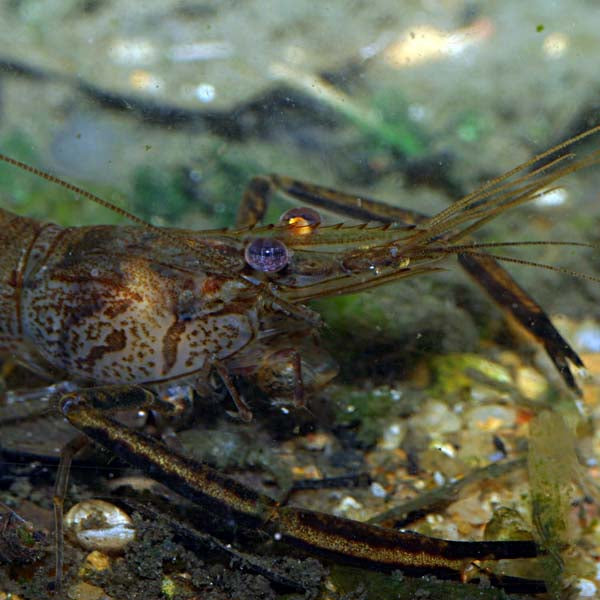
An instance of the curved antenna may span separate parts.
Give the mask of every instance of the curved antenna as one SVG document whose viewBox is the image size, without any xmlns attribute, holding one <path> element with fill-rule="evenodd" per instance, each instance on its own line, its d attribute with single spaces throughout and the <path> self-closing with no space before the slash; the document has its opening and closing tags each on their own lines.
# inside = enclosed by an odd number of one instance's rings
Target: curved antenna
<svg viewBox="0 0 600 600">
<path fill-rule="evenodd" d="M 0 153 L 0 160 L 82 196 L 128 219 L 134 223 L 155 231 L 170 240 L 176 245 L 181 246 L 182 244 L 192 252 L 195 251 L 192 241 L 186 238 L 182 239 L 172 234 L 168 228 L 159 227 L 147 222 L 134 214 L 82 188 L 28 164 Z M 244 276 L 239 276 L 238 279 L 254 286 L 263 294 L 268 297 L 273 304 L 278 306 L 283 311 L 307 321 L 314 325 L 321 322 L 315 319 L 314 314 L 308 309 L 298 306 L 280 297 L 272 287 L 261 282 L 256 282 Z"/>
<path fill-rule="evenodd" d="M 70 183 L 56 176 L 23 162 L 0 153 L 0 160 L 30 173 L 86 198 L 128 219 L 134 223 L 140 225 L 153 229 L 160 229 L 128 211 L 80 187 Z"/>
<path fill-rule="evenodd" d="M 564 274 L 580 279 L 597 283 L 600 283 L 600 277 L 595 276 L 583 273 L 562 267 L 531 261 L 524 259 L 492 254 L 489 253 L 465 251 L 462 253 L 480 257 L 491 258 L 500 262 L 506 262 L 521 265 L 534 267 Z"/>
<path fill-rule="evenodd" d="M 539 240 L 529 240 L 531 241 L 499 242 L 478 242 L 459 245 L 452 244 L 437 247 L 435 246 L 428 246 L 424 252 L 426 253 L 430 250 L 444 252 L 448 251 L 453 254 L 464 252 L 468 252 L 471 250 L 504 247 L 537 246 L 555 246 L 582 247 L 594 249 L 600 249 L 600 244 L 594 244 L 585 242 L 569 241 Z"/>
<path fill-rule="evenodd" d="M 600 131 L 600 126 L 595 126 L 558 144 L 547 150 L 534 156 L 528 160 L 505 173 L 488 181 L 473 192 L 468 194 L 450 205 L 449 207 L 425 221 L 425 226 L 430 227 L 443 220 L 461 208 L 475 202 L 482 197 L 487 197 L 489 190 L 494 188 L 501 183 L 543 159 Z M 574 153 L 568 153 L 555 159 L 554 159 L 531 172 L 523 177 L 523 181 L 528 179 L 535 175 L 540 174 L 561 162 L 573 157 Z M 519 179 L 514 183 L 519 183 Z"/>
</svg>

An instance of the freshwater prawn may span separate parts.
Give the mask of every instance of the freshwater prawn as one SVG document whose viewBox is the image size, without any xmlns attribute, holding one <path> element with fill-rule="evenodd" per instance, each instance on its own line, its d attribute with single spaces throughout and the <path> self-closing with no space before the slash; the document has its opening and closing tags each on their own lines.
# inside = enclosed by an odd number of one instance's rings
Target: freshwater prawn
<svg viewBox="0 0 600 600">
<path fill-rule="evenodd" d="M 373 526 L 279 503 L 204 465 L 178 455 L 159 441 L 127 427 L 110 416 L 115 410 L 147 408 L 169 413 L 160 391 L 175 382 L 205 393 L 213 376 L 220 378 L 244 421 L 253 418 L 251 409 L 235 386 L 235 376 L 248 377 L 270 398 L 303 406 L 306 399 L 334 377 L 337 369 L 319 345 L 320 317 L 305 304 L 315 298 L 364 290 L 402 279 L 441 270 L 440 261 L 455 254 L 464 268 L 543 345 L 571 390 L 578 390 L 568 363 L 582 367 L 582 362 L 542 310 L 499 265 L 497 260 L 521 261 L 485 253 L 504 244 L 476 244 L 468 236 L 499 214 L 543 195 L 560 177 L 600 161 L 600 150 L 578 157 L 567 148 L 600 131 L 598 126 L 540 154 L 431 217 L 281 176 L 256 177 L 247 188 L 234 229 L 199 231 L 156 227 L 80 188 L 2 154 L 1 159 L 129 217 L 133 225 L 64 227 L 0 211 L 0 353 L 53 381 L 68 380 L 78 388 L 54 399 L 54 406 L 85 438 L 78 437 L 63 450 L 56 484 L 55 505 L 57 551 L 56 586 L 60 590 L 63 566 L 62 509 L 71 459 L 89 438 L 184 496 L 241 527 L 260 529 L 308 552 L 382 570 L 406 568 L 460 577 L 473 561 L 536 555 L 534 542 L 453 542 Z M 259 225 L 272 191 L 281 192 L 307 205 L 284 212 L 277 224 Z M 323 225 L 318 208 L 366 221 L 358 225 Z"/>
</svg>

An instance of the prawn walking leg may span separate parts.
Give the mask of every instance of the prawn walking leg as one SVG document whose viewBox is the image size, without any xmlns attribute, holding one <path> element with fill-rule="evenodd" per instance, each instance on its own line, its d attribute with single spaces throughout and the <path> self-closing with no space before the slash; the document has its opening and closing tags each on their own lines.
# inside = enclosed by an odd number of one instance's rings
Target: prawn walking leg
<svg viewBox="0 0 600 600">
<path fill-rule="evenodd" d="M 536 544 L 530 541 L 501 541 L 469 542 L 440 540 L 412 532 L 397 531 L 292 506 L 283 507 L 271 497 L 253 490 L 204 464 L 179 455 L 157 440 L 122 425 L 105 414 L 123 406 L 134 408 L 136 401 L 147 407 L 149 396 L 140 388 L 132 388 L 131 393 L 123 388 L 115 393 L 115 388 L 95 388 L 63 396 L 58 402 L 58 408 L 74 427 L 105 448 L 180 494 L 238 527 L 259 529 L 287 543 L 335 560 L 385 571 L 397 569 L 435 573 L 443 576 L 461 578 L 473 561 L 537 556 Z M 61 477 L 60 491 L 64 493 L 65 477 Z M 118 395 L 123 392 L 127 395 L 124 400 Z"/>
<path fill-rule="evenodd" d="M 300 203 L 324 209 L 350 218 L 387 224 L 399 224 L 417 230 L 430 220 L 427 216 L 419 212 L 393 206 L 373 199 L 347 193 L 277 175 L 255 177 L 248 185 L 237 215 L 237 225 L 253 225 L 261 221 L 266 212 L 270 196 L 274 193 L 280 193 Z M 481 252 L 474 254 L 460 251 L 457 256 L 460 265 L 497 305 L 524 328 L 544 348 L 569 388 L 580 396 L 581 392 L 571 371 L 569 362 L 579 368 L 584 367 L 583 362 L 567 341 L 561 336 L 544 310 L 512 277 L 499 263 L 496 259 Z M 490 193 L 505 190 L 499 186 L 490 189 Z"/>
</svg>

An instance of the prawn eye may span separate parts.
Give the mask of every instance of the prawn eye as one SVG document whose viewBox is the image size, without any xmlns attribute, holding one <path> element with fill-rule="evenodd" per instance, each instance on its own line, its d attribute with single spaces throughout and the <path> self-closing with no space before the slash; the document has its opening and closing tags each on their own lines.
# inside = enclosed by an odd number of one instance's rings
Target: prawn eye
<svg viewBox="0 0 600 600">
<path fill-rule="evenodd" d="M 270 238 L 256 238 L 247 245 L 245 249 L 245 259 L 248 265 L 257 271 L 268 272 L 275 272 L 284 268 L 289 263 L 289 256 L 288 251 L 284 243 L 276 239 Z"/>
<path fill-rule="evenodd" d="M 317 211 L 308 207 L 296 207 L 288 210 L 282 214 L 279 220 L 280 224 L 286 225 L 296 233 L 300 235 L 305 235 L 311 233 L 321 222 L 321 217 Z"/>
</svg>

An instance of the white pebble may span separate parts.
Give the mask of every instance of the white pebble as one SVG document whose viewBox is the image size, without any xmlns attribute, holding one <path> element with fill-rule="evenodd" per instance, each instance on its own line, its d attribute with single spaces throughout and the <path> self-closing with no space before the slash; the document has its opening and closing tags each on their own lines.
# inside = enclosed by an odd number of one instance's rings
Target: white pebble
<svg viewBox="0 0 600 600">
<path fill-rule="evenodd" d="M 102 500 L 88 500 L 76 504 L 68 512 L 65 517 L 65 528 L 78 544 L 88 550 L 99 550 L 105 552 L 120 552 L 135 538 L 135 531 L 131 517 L 117 506 Z"/>
<path fill-rule="evenodd" d="M 384 488 L 379 483 L 375 482 L 373 482 L 370 487 L 370 490 L 373 496 L 380 498 L 384 498 L 386 496 L 386 492 Z"/>
<path fill-rule="evenodd" d="M 589 580 L 590 579 L 579 578 L 575 584 L 578 589 L 578 598 L 587 598 L 596 597 L 597 588 L 593 581 Z"/>
</svg>

